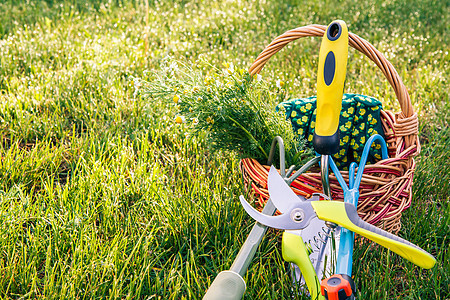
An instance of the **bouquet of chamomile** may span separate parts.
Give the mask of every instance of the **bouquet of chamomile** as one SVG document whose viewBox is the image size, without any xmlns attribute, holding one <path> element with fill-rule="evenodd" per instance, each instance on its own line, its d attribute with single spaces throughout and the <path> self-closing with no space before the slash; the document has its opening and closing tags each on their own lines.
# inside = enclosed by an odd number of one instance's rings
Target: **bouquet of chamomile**
<svg viewBox="0 0 450 300">
<path fill-rule="evenodd" d="M 240 158 L 253 158 L 262 163 L 266 163 L 273 138 L 277 136 L 281 136 L 285 144 L 287 163 L 298 165 L 309 153 L 304 148 L 304 141 L 294 133 L 290 122 L 286 120 L 285 112 L 282 107 L 278 112 L 275 107 L 282 99 L 284 92 L 279 81 L 275 87 L 258 75 L 253 77 L 245 70 L 236 68 L 231 64 L 223 64 L 223 68 L 218 68 L 208 64 L 204 63 L 208 68 L 190 65 L 168 58 L 163 60 L 161 67 L 157 70 L 152 70 L 153 78 L 148 81 L 139 81 L 140 93 L 149 101 L 161 101 L 174 106 L 173 115 L 174 122 L 180 124 L 190 134 L 206 136 L 207 144 L 214 150 L 218 149 L 232 151 L 238 154 Z"/>
</svg>

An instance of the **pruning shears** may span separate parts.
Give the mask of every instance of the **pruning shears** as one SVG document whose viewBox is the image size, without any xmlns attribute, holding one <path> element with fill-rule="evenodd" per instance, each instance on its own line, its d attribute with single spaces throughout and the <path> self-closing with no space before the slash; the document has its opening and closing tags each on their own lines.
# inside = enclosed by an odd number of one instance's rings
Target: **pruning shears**
<svg viewBox="0 0 450 300">
<path fill-rule="evenodd" d="M 320 299 L 318 279 L 315 275 L 314 270 L 306 252 L 298 248 L 305 245 L 301 238 L 292 230 L 302 230 L 308 227 L 311 221 L 316 218 L 326 221 L 332 222 L 361 235 L 387 248 L 413 263 L 425 269 L 431 269 L 435 264 L 436 260 L 432 255 L 419 247 L 401 238 L 374 226 L 364 221 L 358 216 L 356 208 L 353 204 L 336 201 L 319 200 L 319 196 L 315 195 L 309 199 L 296 195 L 284 181 L 272 165 L 269 173 L 268 182 L 268 190 L 273 203 L 282 214 L 277 216 L 271 216 L 260 213 L 247 202 L 244 197 L 240 195 L 240 202 L 248 214 L 259 223 L 269 227 L 284 230 L 282 241 L 283 258 L 298 265 L 304 276 L 312 297 Z"/>
</svg>

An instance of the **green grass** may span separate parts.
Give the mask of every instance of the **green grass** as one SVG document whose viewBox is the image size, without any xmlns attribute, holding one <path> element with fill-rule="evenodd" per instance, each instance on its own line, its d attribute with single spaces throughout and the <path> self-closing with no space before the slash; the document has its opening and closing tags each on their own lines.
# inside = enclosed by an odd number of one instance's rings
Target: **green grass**
<svg viewBox="0 0 450 300">
<path fill-rule="evenodd" d="M 145 7 L 142 1 L 66 1 L 0 1 L 0 219 L 0 298 L 81 298 L 190 299 L 200 298 L 218 272 L 229 267 L 253 224 L 238 202 L 242 187 L 236 154 L 210 151 L 203 138 L 186 136 L 184 127 L 173 124 L 174 110 L 160 103 L 152 103 L 134 95 L 133 76 L 148 79 L 166 55 L 195 64 L 200 57 L 214 65 L 230 62 L 245 69 L 274 37 L 290 29 L 312 23 L 327 24 L 337 17 L 347 21 L 351 31 L 370 41 L 384 53 L 395 66 L 409 90 L 415 109 L 419 112 L 422 151 L 417 160 L 412 207 L 404 213 L 400 235 L 435 255 L 439 263 L 431 270 L 425 271 L 372 244 L 361 244 L 355 250 L 354 268 L 359 299 L 450 299 L 449 231 L 450 170 L 448 163 L 450 149 L 448 76 L 449 62 L 448 5 L 443 1 L 388 1 L 373 5 L 371 1 L 285 1 L 239 2 L 215 1 L 151 1 L 149 13 L 148 50 L 145 54 Z M 289 96 L 314 96 L 319 39 L 305 39 L 288 46 L 271 60 L 262 73 L 266 79 L 286 81 Z M 264 240 L 246 276 L 247 288 L 246 299 L 293 299 L 287 265 L 283 262 L 277 235 L 272 231 Z M 354 51 L 350 51 L 347 91 L 376 96 L 388 107 L 398 111 L 394 93 L 374 65 Z"/>
</svg>

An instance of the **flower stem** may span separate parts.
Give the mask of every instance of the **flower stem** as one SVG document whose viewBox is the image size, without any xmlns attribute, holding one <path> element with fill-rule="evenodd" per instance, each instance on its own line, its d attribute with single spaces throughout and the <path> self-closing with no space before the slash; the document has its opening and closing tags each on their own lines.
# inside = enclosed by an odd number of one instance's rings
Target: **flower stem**
<svg viewBox="0 0 450 300">
<path fill-rule="evenodd" d="M 241 124 L 231 117 L 228 116 L 228 120 L 229 119 L 240 128 L 244 131 L 251 140 L 255 142 L 258 148 L 262 153 L 265 157 L 266 158 L 268 158 L 268 156 L 267 154 L 258 142 L 249 131 L 246 130 Z"/>
</svg>

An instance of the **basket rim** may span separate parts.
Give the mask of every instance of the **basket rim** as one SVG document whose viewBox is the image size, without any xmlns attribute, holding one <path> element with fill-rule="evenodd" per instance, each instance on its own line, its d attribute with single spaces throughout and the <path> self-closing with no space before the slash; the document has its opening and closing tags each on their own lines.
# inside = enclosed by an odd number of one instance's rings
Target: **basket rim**
<svg viewBox="0 0 450 300">
<path fill-rule="evenodd" d="M 393 88 L 401 108 L 401 112 L 395 115 L 394 129 L 397 136 L 403 140 L 406 148 L 415 145 L 417 149 L 416 154 L 420 151 L 420 143 L 418 137 L 418 127 L 419 127 L 417 114 L 414 112 L 410 97 L 408 93 L 407 89 L 395 68 L 385 57 L 381 52 L 376 49 L 373 45 L 364 39 L 349 31 L 349 45 L 365 55 L 377 65 Z M 324 25 L 313 24 L 289 30 L 275 38 L 258 56 L 248 70 L 251 75 L 259 74 L 262 69 L 269 59 L 289 43 L 303 37 L 323 37 L 327 27 Z"/>
</svg>

